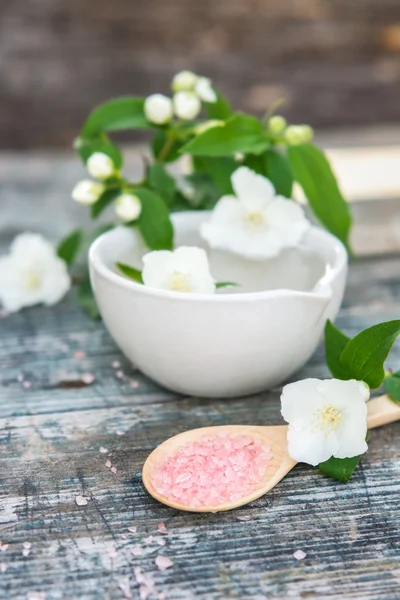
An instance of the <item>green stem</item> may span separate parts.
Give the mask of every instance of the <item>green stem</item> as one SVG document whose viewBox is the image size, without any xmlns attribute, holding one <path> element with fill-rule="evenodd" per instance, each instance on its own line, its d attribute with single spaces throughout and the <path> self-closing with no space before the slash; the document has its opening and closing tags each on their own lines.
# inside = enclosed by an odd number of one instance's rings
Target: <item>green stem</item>
<svg viewBox="0 0 400 600">
<path fill-rule="evenodd" d="M 157 160 L 157 162 L 163 163 L 167 157 L 175 141 L 176 137 L 175 135 L 170 135 L 167 140 L 165 144 L 161 150 Z"/>
</svg>

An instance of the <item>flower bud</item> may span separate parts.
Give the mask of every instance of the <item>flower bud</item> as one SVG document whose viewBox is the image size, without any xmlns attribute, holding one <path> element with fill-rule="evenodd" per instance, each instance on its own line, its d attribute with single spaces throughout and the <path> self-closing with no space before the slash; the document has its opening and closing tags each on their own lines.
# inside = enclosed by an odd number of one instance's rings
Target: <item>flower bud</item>
<svg viewBox="0 0 400 600">
<path fill-rule="evenodd" d="M 86 167 L 90 175 L 95 178 L 102 180 L 107 179 L 113 175 L 115 171 L 115 167 L 112 159 L 107 155 L 101 152 L 94 152 L 89 158 L 86 163 Z"/>
<path fill-rule="evenodd" d="M 140 200 L 137 196 L 129 193 L 124 193 L 119 196 L 116 201 L 115 207 L 115 211 L 117 215 L 121 220 L 125 222 L 129 222 L 137 219 L 141 212 L 142 208 Z"/>
<path fill-rule="evenodd" d="M 221 127 L 225 125 L 224 121 L 218 120 L 210 120 L 208 121 L 204 121 L 206 122 L 200 124 L 194 128 L 194 132 L 198 135 L 202 133 L 203 133 L 209 129 L 216 127 Z"/>
<path fill-rule="evenodd" d="M 86 205 L 90 205 L 95 203 L 103 193 L 105 191 L 105 187 L 103 184 L 89 180 L 82 180 L 76 184 L 72 192 L 72 198 L 77 202 Z"/>
<path fill-rule="evenodd" d="M 197 75 L 190 71 L 181 71 L 175 75 L 172 81 L 172 89 L 175 93 L 182 91 L 193 91 L 198 80 Z"/>
<path fill-rule="evenodd" d="M 278 135 L 282 134 L 285 129 L 287 125 L 287 122 L 285 118 L 279 115 L 274 115 L 269 119 L 268 124 L 268 131 L 273 135 L 280 136 Z"/>
<path fill-rule="evenodd" d="M 191 120 L 195 118 L 199 113 L 201 109 L 201 103 L 198 97 L 194 93 L 190 92 L 185 92 L 183 91 L 176 94 L 173 99 L 174 111 L 176 115 L 180 118 L 184 120 Z"/>
<path fill-rule="evenodd" d="M 313 131 L 311 127 L 307 125 L 295 125 L 287 127 L 284 136 L 285 141 L 290 145 L 298 145 L 309 142 L 313 137 Z"/>
<path fill-rule="evenodd" d="M 153 94 L 146 98 L 144 105 L 144 110 L 147 120 L 153 123 L 160 125 L 168 123 L 172 118 L 173 114 L 173 110 L 172 103 L 171 99 L 164 95 L 160 94 Z"/>
<path fill-rule="evenodd" d="M 195 86 L 195 92 L 197 95 L 203 102 L 214 103 L 217 101 L 217 97 L 216 93 L 212 87 L 210 79 L 203 77 L 199 77 Z"/>
</svg>

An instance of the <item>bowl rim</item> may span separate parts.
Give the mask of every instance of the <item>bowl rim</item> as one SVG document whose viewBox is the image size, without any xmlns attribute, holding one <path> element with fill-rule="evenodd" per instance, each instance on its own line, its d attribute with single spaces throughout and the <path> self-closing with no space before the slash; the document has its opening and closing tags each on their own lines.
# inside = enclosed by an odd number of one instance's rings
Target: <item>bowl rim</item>
<svg viewBox="0 0 400 600">
<path fill-rule="evenodd" d="M 115 285 L 141 295 L 178 301 L 212 303 L 250 302 L 281 297 L 315 298 L 329 300 L 333 295 L 331 284 L 340 273 L 346 269 L 348 260 L 347 252 L 342 242 L 324 229 L 311 225 L 307 233 L 313 237 L 329 244 L 335 253 L 335 263 L 329 267 L 318 281 L 312 290 L 308 291 L 293 290 L 284 288 L 253 292 L 238 292 L 234 294 L 210 294 L 188 293 L 151 288 L 136 282 L 116 273 L 106 265 L 99 255 L 99 249 L 107 238 L 111 236 L 116 236 L 122 231 L 127 231 L 126 227 L 122 226 L 114 228 L 100 235 L 90 246 L 88 254 L 90 268 Z M 201 212 L 203 216 L 210 211 L 183 211 L 172 215 L 173 221 L 178 221 L 188 217 L 199 216 Z"/>
</svg>

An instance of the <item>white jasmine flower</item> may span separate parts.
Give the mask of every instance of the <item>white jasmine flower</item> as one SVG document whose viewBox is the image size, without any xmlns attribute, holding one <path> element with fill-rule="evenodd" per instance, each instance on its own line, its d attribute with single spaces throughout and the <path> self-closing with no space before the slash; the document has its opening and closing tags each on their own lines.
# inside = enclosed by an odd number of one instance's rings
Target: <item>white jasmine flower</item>
<svg viewBox="0 0 400 600">
<path fill-rule="evenodd" d="M 86 167 L 90 175 L 95 178 L 103 180 L 103 179 L 107 179 L 113 175 L 115 171 L 114 161 L 107 155 L 103 153 L 99 152 L 94 152 L 89 158 L 86 164 Z"/>
<path fill-rule="evenodd" d="M 163 250 L 150 252 L 143 257 L 143 261 L 144 267 L 142 272 L 143 284 L 152 288 L 186 293 L 209 294 L 213 294 L 216 288 L 214 280 L 210 273 L 208 260 L 206 252 L 202 249 L 197 247 L 187 247 L 183 246 L 173 251 L 169 251 Z"/>
<path fill-rule="evenodd" d="M 294 202 L 276 195 L 272 183 L 266 178 L 257 174 L 246 167 L 241 166 L 233 174 L 231 180 L 236 196 L 224 196 L 218 202 L 212 213 L 210 220 L 202 225 L 201 230 L 202 235 L 212 248 L 224 249 L 251 259 L 264 259 L 276 256 L 286 247 L 292 247 L 298 244 L 310 225 L 304 214 L 303 209 Z"/>
<path fill-rule="evenodd" d="M 175 94 L 173 101 L 174 111 L 177 116 L 182 119 L 187 120 L 191 120 L 195 118 L 199 113 L 201 109 L 201 103 L 197 95 L 192 92 L 187 92 L 183 91 Z"/>
<path fill-rule="evenodd" d="M 367 431 L 367 409 L 366 402 L 370 397 L 369 389 L 364 382 L 354 380 L 344 381 L 333 379 L 329 380 L 307 379 L 284 386 L 281 397 L 281 410 L 283 418 L 289 423 L 288 434 L 288 453 L 295 460 L 315 466 L 331 457 L 342 458 L 353 457 L 363 454 L 367 449 L 367 444 L 365 440 Z"/>
<path fill-rule="evenodd" d="M 140 200 L 137 196 L 129 193 L 124 193 L 119 196 L 116 201 L 115 207 L 115 211 L 117 215 L 122 221 L 127 222 L 135 220 L 138 218 L 141 212 L 142 208 Z"/>
<path fill-rule="evenodd" d="M 195 85 L 195 92 L 197 95 L 203 102 L 214 103 L 217 101 L 217 97 L 216 93 L 212 87 L 211 80 L 207 78 L 203 77 L 199 77 Z"/>
<path fill-rule="evenodd" d="M 287 127 L 284 136 L 285 141 L 290 145 L 298 145 L 309 142 L 313 139 L 314 133 L 313 129 L 308 125 L 293 125 Z"/>
<path fill-rule="evenodd" d="M 9 255 L 0 258 L 0 300 L 6 310 L 10 312 L 15 312 L 26 306 L 30 306 L 40 303 L 48 305 L 54 305 L 64 296 L 70 287 L 70 280 L 65 262 L 57 256 L 54 247 L 40 235 L 31 233 L 23 233 L 15 238 L 11 245 Z"/>
<path fill-rule="evenodd" d="M 180 72 L 175 75 L 172 81 L 172 89 L 174 92 L 187 91 L 193 91 L 199 78 L 197 75 L 190 71 L 185 70 Z"/>
<path fill-rule="evenodd" d="M 285 118 L 279 115 L 274 115 L 269 119 L 268 124 L 268 128 L 269 132 L 273 135 L 280 135 L 285 129 L 287 125 L 287 122 Z"/>
<path fill-rule="evenodd" d="M 82 204 L 86 205 L 90 205 L 95 203 L 103 193 L 105 191 L 105 187 L 103 184 L 89 180 L 82 180 L 76 184 L 72 192 L 72 198 L 76 201 Z"/>
<path fill-rule="evenodd" d="M 151 122 L 156 124 L 161 125 L 168 123 L 172 119 L 173 113 L 173 108 L 171 99 L 166 96 L 162 94 L 153 94 L 146 98 L 144 106 L 144 110 L 147 120 Z"/>
</svg>

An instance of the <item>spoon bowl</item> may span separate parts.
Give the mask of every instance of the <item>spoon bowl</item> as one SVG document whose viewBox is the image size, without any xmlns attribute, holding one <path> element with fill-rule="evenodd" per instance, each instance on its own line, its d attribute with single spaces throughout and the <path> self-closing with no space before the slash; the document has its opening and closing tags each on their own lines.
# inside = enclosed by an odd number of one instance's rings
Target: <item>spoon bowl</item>
<svg viewBox="0 0 400 600">
<path fill-rule="evenodd" d="M 230 510 L 247 504 L 267 493 L 281 481 L 285 476 L 297 463 L 287 452 L 287 426 L 265 426 L 227 425 L 201 428 L 187 431 L 177 435 L 165 441 L 152 452 L 144 463 L 142 477 L 144 485 L 150 495 L 163 504 L 179 510 L 194 512 L 218 512 Z M 153 486 L 152 478 L 157 466 L 165 457 L 174 453 L 180 448 L 211 435 L 216 437 L 227 433 L 232 438 L 245 435 L 271 447 L 272 455 L 265 474 L 257 483 L 251 493 L 243 496 L 237 500 L 215 505 L 208 505 L 195 508 L 170 500 L 158 492 Z M 400 416 L 400 406 L 396 404 L 385 395 L 374 399 L 368 402 L 368 428 L 370 429 L 399 420 Z"/>
</svg>

